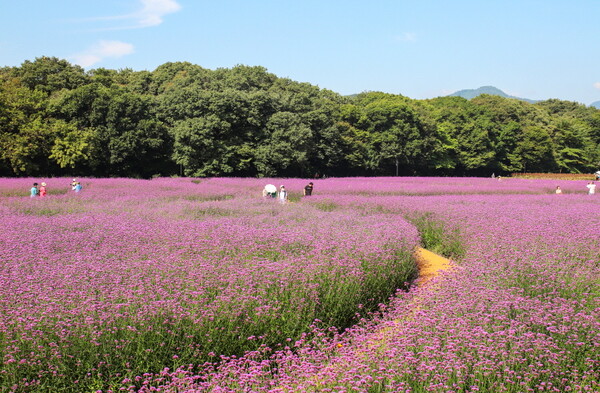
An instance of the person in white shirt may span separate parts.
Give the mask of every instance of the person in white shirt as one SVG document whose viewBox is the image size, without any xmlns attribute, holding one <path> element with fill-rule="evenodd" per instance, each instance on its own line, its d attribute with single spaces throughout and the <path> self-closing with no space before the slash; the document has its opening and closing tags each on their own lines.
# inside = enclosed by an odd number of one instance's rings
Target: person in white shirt
<svg viewBox="0 0 600 393">
<path fill-rule="evenodd" d="M 594 182 L 590 182 L 587 186 L 588 190 L 588 194 L 591 195 L 595 194 L 596 183 L 595 185 Z"/>
<path fill-rule="evenodd" d="M 280 203 L 286 203 L 288 199 L 288 195 L 287 191 L 283 185 L 282 186 L 281 184 L 278 198 Z"/>
</svg>

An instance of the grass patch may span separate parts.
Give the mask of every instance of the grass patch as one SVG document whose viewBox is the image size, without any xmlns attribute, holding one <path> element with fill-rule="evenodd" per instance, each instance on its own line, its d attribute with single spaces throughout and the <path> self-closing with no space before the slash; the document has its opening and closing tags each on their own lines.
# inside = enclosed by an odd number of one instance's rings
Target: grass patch
<svg viewBox="0 0 600 393">
<path fill-rule="evenodd" d="M 47 190 L 47 194 L 51 196 L 62 195 L 63 195 L 67 194 L 70 190 L 67 188 L 60 188 L 56 189 L 52 188 L 52 189 Z"/>
<path fill-rule="evenodd" d="M 167 202 L 174 202 L 180 200 L 184 200 L 194 202 L 212 202 L 225 201 L 234 199 L 234 195 L 228 194 L 206 195 L 190 194 L 192 195 L 186 195 L 180 196 L 181 195 L 168 196 L 161 199 Z"/>
<path fill-rule="evenodd" d="M 0 197 L 22 197 L 29 196 L 29 190 L 25 190 L 25 191 L 18 189 L 6 189 L 4 190 L 0 190 Z"/>
<path fill-rule="evenodd" d="M 230 200 L 234 198 L 234 196 L 230 194 L 225 194 L 221 195 L 187 195 L 182 197 L 182 199 L 190 201 L 206 202 L 213 201 L 223 201 Z"/>
<path fill-rule="evenodd" d="M 207 216 L 214 216 L 219 217 L 230 216 L 235 213 L 231 210 L 213 206 L 205 206 L 207 207 L 189 208 L 184 209 L 184 217 L 194 219 L 203 219 Z"/>
<path fill-rule="evenodd" d="M 320 201 L 314 204 L 315 208 L 322 211 L 329 212 L 333 211 L 337 209 L 339 205 L 334 202 L 330 200 L 323 200 L 325 201 Z"/>
<path fill-rule="evenodd" d="M 0 197 L 30 197 L 29 189 L 25 190 L 19 189 L 5 189 L 0 191 Z M 68 193 L 69 189 L 65 188 L 51 188 L 47 190 L 47 195 L 49 196 L 64 195 Z"/>
<path fill-rule="evenodd" d="M 59 215 L 65 213 L 62 209 L 57 208 L 43 207 L 34 207 L 31 206 L 27 207 L 23 207 L 17 210 L 22 214 L 38 216 L 52 216 Z"/>
<path fill-rule="evenodd" d="M 302 199 L 303 195 L 300 193 L 288 192 L 288 201 L 293 203 L 300 202 Z"/>
<path fill-rule="evenodd" d="M 432 213 L 428 212 L 420 215 L 406 217 L 414 225 L 415 225 L 420 235 L 423 248 L 448 258 L 459 259 L 465 255 L 465 251 L 460 234 L 459 228 L 454 226 L 452 227 L 442 221 L 435 218 Z"/>
</svg>

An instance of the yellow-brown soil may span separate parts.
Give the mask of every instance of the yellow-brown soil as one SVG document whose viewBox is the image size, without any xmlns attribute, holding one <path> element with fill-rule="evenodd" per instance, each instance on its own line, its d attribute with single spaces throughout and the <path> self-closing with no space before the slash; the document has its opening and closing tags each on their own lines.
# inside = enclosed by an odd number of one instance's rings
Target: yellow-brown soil
<svg viewBox="0 0 600 393">
<path fill-rule="evenodd" d="M 391 321 L 384 327 L 375 332 L 363 343 L 363 347 L 354 347 L 344 348 L 339 344 L 340 351 L 352 353 L 354 357 L 364 357 L 365 364 L 369 362 L 369 354 L 375 347 L 377 351 L 385 351 L 387 345 L 394 336 L 398 334 L 397 329 L 408 320 L 415 317 L 415 313 L 421 309 L 420 300 L 424 297 L 435 296 L 435 290 L 438 285 L 432 285 L 431 280 L 439 275 L 444 271 L 452 269 L 455 265 L 449 260 L 439 255 L 420 247 L 415 250 L 414 254 L 419 270 L 419 277 L 416 284 L 421 288 L 427 288 L 427 290 L 420 293 L 411 300 L 409 313 L 402 318 Z M 348 366 L 343 362 L 335 361 L 327 365 L 319 372 L 323 375 L 339 375 L 341 379 L 347 371 Z M 318 372 L 303 387 L 303 391 L 310 392 L 318 392 L 325 388 L 330 388 L 328 382 L 322 382 L 321 377 Z M 284 392 L 292 392 L 299 391 L 294 388 L 285 388 Z"/>
<path fill-rule="evenodd" d="M 419 270 L 419 286 L 426 285 L 429 281 L 437 276 L 442 272 L 451 268 L 453 265 L 451 261 L 439 255 L 420 247 L 415 252 L 415 257 Z"/>
</svg>

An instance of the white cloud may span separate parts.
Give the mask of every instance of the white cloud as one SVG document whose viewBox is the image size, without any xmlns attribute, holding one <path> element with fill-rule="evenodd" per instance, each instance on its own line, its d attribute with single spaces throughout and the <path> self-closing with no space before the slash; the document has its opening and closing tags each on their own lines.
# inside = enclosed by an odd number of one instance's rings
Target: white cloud
<svg viewBox="0 0 600 393">
<path fill-rule="evenodd" d="M 163 21 L 163 16 L 172 13 L 179 11 L 182 7 L 174 0 L 141 0 L 142 5 L 142 9 L 132 15 L 137 21 L 139 27 L 146 27 L 160 25 Z"/>
<path fill-rule="evenodd" d="M 125 24 L 120 24 L 98 29 L 99 31 L 114 30 L 122 30 L 142 28 L 156 26 L 161 24 L 165 15 L 179 11 L 182 6 L 175 0 L 137 0 L 138 5 L 138 9 L 129 14 L 90 18 L 82 21 L 88 22 L 91 21 L 126 21 Z"/>
<path fill-rule="evenodd" d="M 408 32 L 406 32 L 399 36 L 396 36 L 396 40 L 403 42 L 415 42 L 417 38 L 417 37 L 416 33 Z"/>
<path fill-rule="evenodd" d="M 71 56 L 75 63 L 83 67 L 89 67 L 107 58 L 119 58 L 134 52 L 134 48 L 132 44 L 119 41 L 107 41 L 101 40 L 86 50 L 78 54 Z"/>
<path fill-rule="evenodd" d="M 594 87 L 598 89 L 600 89 L 600 82 L 597 82 L 593 84 Z"/>
</svg>

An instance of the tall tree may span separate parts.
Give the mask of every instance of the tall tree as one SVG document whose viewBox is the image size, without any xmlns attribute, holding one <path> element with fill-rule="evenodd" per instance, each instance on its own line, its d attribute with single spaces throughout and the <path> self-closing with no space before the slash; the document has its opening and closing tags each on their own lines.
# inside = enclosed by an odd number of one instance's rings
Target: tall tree
<svg viewBox="0 0 600 393">
<path fill-rule="evenodd" d="M 38 91 L 33 91 L 24 86 L 19 79 L 4 73 L 0 76 L 0 172 L 9 175 L 24 175 L 41 173 L 43 171 L 48 171 L 48 163 L 46 154 L 52 138 L 52 132 L 45 117 L 46 100 L 45 93 Z"/>
<path fill-rule="evenodd" d="M 79 66 L 75 65 L 71 65 L 68 61 L 59 59 L 55 57 L 44 57 L 36 58 L 33 62 L 26 60 L 20 67 L 15 69 L 15 74 L 21 79 L 23 84 L 33 90 L 37 90 L 42 91 L 48 94 L 62 89 L 74 89 L 88 82 L 88 79 L 83 69 Z"/>
<path fill-rule="evenodd" d="M 301 119 L 299 115 L 287 112 L 278 112 L 272 116 L 266 126 L 267 136 L 265 140 L 256 148 L 256 168 L 260 176 L 278 176 L 301 177 L 309 175 L 308 169 L 309 157 L 313 148 L 312 137 L 312 131 Z"/>
<path fill-rule="evenodd" d="M 215 115 L 210 116 L 189 119 L 176 122 L 172 132 L 174 139 L 174 147 L 173 158 L 175 162 L 183 167 L 183 173 L 188 176 L 220 176 L 233 173 L 235 164 L 231 161 L 235 150 L 225 143 L 226 137 L 232 126 Z"/>
</svg>

